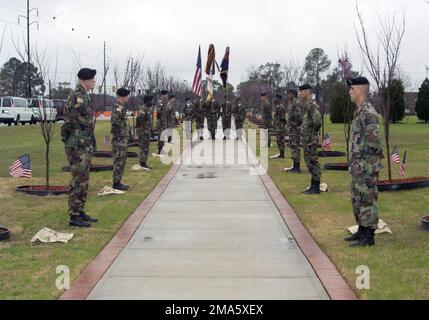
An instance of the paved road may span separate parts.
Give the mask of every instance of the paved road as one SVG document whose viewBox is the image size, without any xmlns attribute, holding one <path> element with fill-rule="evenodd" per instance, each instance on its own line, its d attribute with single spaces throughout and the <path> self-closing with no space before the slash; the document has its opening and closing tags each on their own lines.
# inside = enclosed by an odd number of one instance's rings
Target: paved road
<svg viewBox="0 0 429 320">
<path fill-rule="evenodd" d="M 259 177 L 249 174 L 250 164 L 246 162 L 229 166 L 225 164 L 182 165 L 169 186 L 152 209 L 119 257 L 115 261 L 91 293 L 88 299 L 208 299 L 212 300 L 231 299 L 328 299 L 326 292 L 306 259 L 298 247 Z M 225 159 L 245 158 L 245 146 L 240 142 L 218 140 L 214 142 L 206 141 L 195 145 L 192 153 L 194 157 L 204 147 L 207 154 L 218 160 L 222 157 L 213 151 L 213 146 L 226 147 Z"/>
</svg>

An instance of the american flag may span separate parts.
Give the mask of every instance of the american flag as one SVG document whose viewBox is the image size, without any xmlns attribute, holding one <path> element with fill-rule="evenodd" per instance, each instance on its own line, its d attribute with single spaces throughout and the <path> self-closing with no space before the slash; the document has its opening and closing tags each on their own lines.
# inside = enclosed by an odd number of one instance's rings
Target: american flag
<svg viewBox="0 0 429 320">
<path fill-rule="evenodd" d="M 110 144 L 110 135 L 108 134 L 106 134 L 103 142 L 104 144 L 104 145 L 106 152 L 109 148 Z"/>
<path fill-rule="evenodd" d="M 201 51 L 201 47 L 199 47 L 199 50 L 198 55 L 196 68 L 197 68 L 195 73 L 193 85 L 193 91 L 196 95 L 201 96 L 202 94 L 202 66 Z"/>
<path fill-rule="evenodd" d="M 395 146 L 393 152 L 391 156 L 391 161 L 398 164 L 400 163 L 400 159 L 399 155 L 398 148 L 399 147 Z"/>
<path fill-rule="evenodd" d="M 324 141 L 323 139 L 322 145 L 322 149 L 325 151 L 332 150 L 332 145 L 331 140 L 329 134 L 325 134 Z"/>
<path fill-rule="evenodd" d="M 32 177 L 31 164 L 30 156 L 27 154 L 22 156 L 17 160 L 9 167 L 10 171 L 10 175 L 15 178 L 19 178 L 22 177 L 26 178 L 30 178 Z"/>
<path fill-rule="evenodd" d="M 403 159 L 400 165 L 399 174 L 400 177 L 404 177 L 405 173 L 407 157 L 407 150 L 406 152 L 405 150 Z"/>
</svg>

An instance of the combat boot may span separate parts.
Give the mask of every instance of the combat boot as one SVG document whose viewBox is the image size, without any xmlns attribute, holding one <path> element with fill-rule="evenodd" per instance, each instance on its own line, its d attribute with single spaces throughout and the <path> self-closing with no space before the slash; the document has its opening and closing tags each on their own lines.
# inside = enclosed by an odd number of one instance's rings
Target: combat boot
<svg viewBox="0 0 429 320">
<path fill-rule="evenodd" d="M 370 227 L 363 227 L 364 231 L 363 231 L 362 235 L 358 241 L 350 245 L 350 247 L 365 247 L 374 246 L 375 244 L 375 239 L 374 235 L 376 230 Z"/>
<path fill-rule="evenodd" d="M 281 153 L 280 151 L 280 154 L 272 158 L 273 159 L 285 159 L 285 155 L 283 150 Z"/>
<path fill-rule="evenodd" d="M 320 188 L 320 181 L 315 181 L 317 180 L 312 179 L 311 183 L 311 187 L 309 188 L 304 192 L 303 193 L 307 195 L 314 195 L 319 194 L 321 193 Z"/>
<path fill-rule="evenodd" d="M 294 162 L 292 167 L 290 168 L 286 168 L 285 171 L 289 173 L 301 173 L 300 167 L 300 163 L 298 162 Z"/>
<path fill-rule="evenodd" d="M 80 216 L 84 219 L 82 220 L 90 223 L 94 223 L 98 222 L 98 219 L 92 217 L 88 215 L 83 211 L 81 211 L 80 214 Z"/>
<path fill-rule="evenodd" d="M 114 188 L 112 189 L 114 189 L 122 191 L 127 191 L 129 190 L 129 186 L 123 185 L 120 183 L 114 183 L 112 187 Z"/>
<path fill-rule="evenodd" d="M 143 163 L 140 165 L 144 170 L 148 171 L 152 170 L 152 167 L 151 167 L 145 163 Z"/>
<path fill-rule="evenodd" d="M 357 232 L 352 235 L 348 237 L 347 237 L 343 239 L 348 242 L 357 241 L 362 237 L 363 233 L 363 227 L 359 225 L 358 230 Z"/>
<path fill-rule="evenodd" d="M 86 228 L 92 227 L 90 226 L 92 225 L 88 222 L 86 220 L 85 222 L 83 217 L 79 215 L 72 215 L 71 217 L 70 215 L 69 226 L 73 227 Z"/>
</svg>

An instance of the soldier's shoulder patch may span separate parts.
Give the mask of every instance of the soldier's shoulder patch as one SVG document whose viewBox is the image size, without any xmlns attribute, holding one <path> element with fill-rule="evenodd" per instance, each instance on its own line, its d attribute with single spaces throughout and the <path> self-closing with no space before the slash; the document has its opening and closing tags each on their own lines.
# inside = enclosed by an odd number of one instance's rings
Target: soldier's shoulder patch
<svg viewBox="0 0 429 320">
<path fill-rule="evenodd" d="M 81 97 L 77 97 L 77 98 L 76 102 L 80 104 L 84 103 L 84 99 Z"/>
</svg>

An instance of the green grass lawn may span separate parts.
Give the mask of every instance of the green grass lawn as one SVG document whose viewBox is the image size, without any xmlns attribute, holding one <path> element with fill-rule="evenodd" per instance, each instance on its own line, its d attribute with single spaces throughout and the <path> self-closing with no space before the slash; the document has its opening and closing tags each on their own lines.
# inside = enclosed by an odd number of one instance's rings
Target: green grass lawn
<svg viewBox="0 0 429 320">
<path fill-rule="evenodd" d="M 138 159 L 128 159 L 123 182 L 131 186 L 130 192 L 120 196 L 97 197 L 97 193 L 104 186 L 112 186 L 112 171 L 91 173 L 89 195 L 86 207 L 86 212 L 100 220 L 89 229 L 80 230 L 68 228 L 67 196 L 47 197 L 28 196 L 14 191 L 16 186 L 29 184 L 29 179 L 13 179 L 8 176 L 8 167 L 22 154 L 27 153 L 31 154 L 33 175 L 32 184 L 44 184 L 44 144 L 39 127 L 26 125 L 18 127 L 0 127 L 0 136 L 1 155 L 0 164 L 0 224 L 9 227 L 12 233 L 11 241 L 0 242 L 0 299 L 55 299 L 62 293 L 56 289 L 55 282 L 57 277 L 56 270 L 57 265 L 67 265 L 70 269 L 72 281 L 112 238 L 128 217 L 154 188 L 171 166 L 161 164 L 160 159 L 150 157 L 149 164 L 155 169 L 151 172 L 131 172 L 131 166 L 138 163 Z M 51 151 L 51 185 L 68 185 L 70 174 L 60 171 L 67 163 L 58 129 Z M 31 239 L 42 227 L 48 227 L 57 231 L 74 233 L 74 238 L 67 244 L 30 244 Z M 110 121 L 98 121 L 96 129 L 96 133 L 99 150 L 103 149 L 103 136 L 110 131 Z M 94 159 L 93 164 L 111 164 L 113 159 Z M 156 144 L 152 142 L 151 153 L 156 150 Z M 130 148 L 130 151 L 138 152 L 138 148 Z"/>
<path fill-rule="evenodd" d="M 307 196 L 300 193 L 310 184 L 310 175 L 303 164 L 304 171 L 302 175 L 286 174 L 283 169 L 292 165 L 292 160 L 273 160 L 269 159 L 269 173 L 278 187 L 297 213 L 299 217 L 323 251 L 329 256 L 358 296 L 363 299 L 429 299 L 429 233 L 421 230 L 419 221 L 423 215 L 429 215 L 429 189 L 422 189 L 411 191 L 380 193 L 379 198 L 380 217 L 392 228 L 393 234 L 384 234 L 376 236 L 376 246 L 369 248 L 351 249 L 343 239 L 348 233 L 345 228 L 356 224 L 352 212 L 349 193 L 350 176 L 348 172 L 322 171 L 322 181 L 328 184 L 331 192 L 316 196 Z M 406 177 L 421 176 L 429 176 L 429 125 L 417 122 L 417 118 L 411 117 L 400 123 L 391 125 L 391 146 L 397 145 L 402 159 L 403 153 L 407 149 L 408 157 Z M 328 121 L 325 131 L 330 134 L 335 150 L 343 152 L 346 148 L 342 124 L 332 124 Z M 361 265 L 367 265 L 370 270 L 370 290 L 357 290 L 355 269 Z M 328 162 L 347 162 L 345 158 L 321 158 L 322 165 Z M 398 178 L 399 165 L 393 165 L 393 179 Z M 381 174 L 382 179 L 387 179 L 387 164 L 384 160 L 385 168 Z M 270 156 L 279 153 L 275 144 L 270 150 Z M 287 158 L 291 153 L 287 148 Z"/>
</svg>

